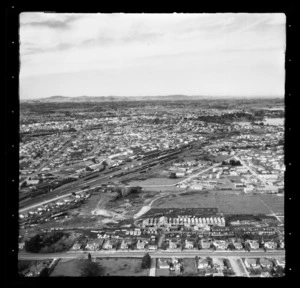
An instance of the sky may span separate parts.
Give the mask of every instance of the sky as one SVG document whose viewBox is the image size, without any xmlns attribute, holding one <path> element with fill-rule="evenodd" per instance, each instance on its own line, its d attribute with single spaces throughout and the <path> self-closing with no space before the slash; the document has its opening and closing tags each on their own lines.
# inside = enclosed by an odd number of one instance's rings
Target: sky
<svg viewBox="0 0 300 288">
<path fill-rule="evenodd" d="M 126 14 L 122 13 L 104 14 L 98 13 L 92 14 L 25 12 L 20 14 L 20 99 L 35 99 L 53 96 L 148 96 L 182 94 L 186 95 L 225 96 L 269 96 L 284 97 L 285 73 L 285 55 L 286 41 L 285 28 L 286 18 L 284 13 L 252 14 L 243 13 L 191 14 L 176 13 L 166 14 Z"/>
</svg>

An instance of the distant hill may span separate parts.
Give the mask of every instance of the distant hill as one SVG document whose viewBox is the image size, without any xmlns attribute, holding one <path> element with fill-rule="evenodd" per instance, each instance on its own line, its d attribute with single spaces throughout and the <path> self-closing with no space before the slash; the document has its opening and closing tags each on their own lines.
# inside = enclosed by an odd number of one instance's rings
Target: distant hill
<svg viewBox="0 0 300 288">
<path fill-rule="evenodd" d="M 233 98 L 256 99 L 260 97 L 240 97 L 221 96 L 217 97 L 209 96 L 198 96 L 176 95 L 168 95 L 166 96 L 77 96 L 73 97 L 67 96 L 53 96 L 44 98 L 36 99 L 21 99 L 20 102 L 37 103 L 69 103 L 92 102 L 107 102 L 128 101 L 172 101 L 189 100 L 212 99 L 224 99 Z M 261 97 L 262 98 L 271 98 L 269 97 Z M 275 98 L 281 98 L 279 97 L 272 97 Z"/>
<path fill-rule="evenodd" d="M 36 99 L 21 99 L 20 102 L 32 102 L 45 103 L 70 102 L 74 103 L 83 102 L 101 102 L 124 101 L 155 101 L 166 100 L 170 101 L 187 100 L 210 98 L 203 96 L 196 96 L 176 95 L 169 95 L 165 96 L 79 96 L 75 97 L 63 96 L 53 96 L 44 98 Z"/>
</svg>

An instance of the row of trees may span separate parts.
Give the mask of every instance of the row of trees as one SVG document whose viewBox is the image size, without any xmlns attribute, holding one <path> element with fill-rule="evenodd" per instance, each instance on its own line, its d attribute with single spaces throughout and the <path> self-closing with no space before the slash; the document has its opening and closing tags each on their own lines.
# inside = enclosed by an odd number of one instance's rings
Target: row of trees
<svg viewBox="0 0 300 288">
<path fill-rule="evenodd" d="M 226 165 L 230 164 L 232 166 L 241 166 L 242 165 L 240 161 L 238 160 L 231 159 L 228 163 L 228 161 L 222 161 L 222 165 Z"/>
</svg>

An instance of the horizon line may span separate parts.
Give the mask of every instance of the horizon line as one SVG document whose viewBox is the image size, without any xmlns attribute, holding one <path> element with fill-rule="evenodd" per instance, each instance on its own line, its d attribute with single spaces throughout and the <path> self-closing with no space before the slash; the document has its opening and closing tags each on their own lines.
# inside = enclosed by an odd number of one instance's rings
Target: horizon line
<svg viewBox="0 0 300 288">
<path fill-rule="evenodd" d="M 122 97 L 126 98 L 133 97 L 139 98 L 137 97 L 164 97 L 173 96 L 194 97 L 202 97 L 215 98 L 222 97 L 243 98 L 255 98 L 259 97 L 264 98 L 262 97 L 273 98 L 283 98 L 286 96 L 284 95 L 234 95 L 196 95 L 176 94 L 167 94 L 165 95 L 143 95 L 135 96 L 129 95 L 131 96 L 119 95 L 93 96 L 81 95 L 73 96 L 57 95 L 49 96 L 38 98 L 23 98 L 19 97 L 19 100 L 35 100 L 51 98 L 57 97 L 72 98 L 87 97 L 85 98 L 110 97 Z"/>
</svg>

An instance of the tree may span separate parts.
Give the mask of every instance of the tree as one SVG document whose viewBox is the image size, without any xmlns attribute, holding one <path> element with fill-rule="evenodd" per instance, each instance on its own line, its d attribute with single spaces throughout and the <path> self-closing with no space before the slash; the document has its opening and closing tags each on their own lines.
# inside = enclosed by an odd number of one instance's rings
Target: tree
<svg viewBox="0 0 300 288">
<path fill-rule="evenodd" d="M 39 275 L 39 277 L 49 277 L 49 270 L 46 266 L 44 269 L 43 268 Z"/>
<path fill-rule="evenodd" d="M 25 181 L 21 184 L 21 188 L 25 188 L 27 185 L 26 181 Z"/>
<path fill-rule="evenodd" d="M 37 234 L 25 242 L 25 251 L 28 252 L 38 253 L 43 246 L 42 246 L 41 242 L 42 240 L 40 235 L 38 234 Z"/>
<path fill-rule="evenodd" d="M 176 173 L 175 172 L 171 172 L 169 178 L 172 179 L 177 179 Z"/>
<path fill-rule="evenodd" d="M 150 253 L 146 253 L 142 259 L 142 269 L 145 269 L 150 268 L 151 264 L 151 258 L 149 254 Z"/>
<path fill-rule="evenodd" d="M 82 277 L 95 277 L 104 275 L 104 271 L 103 267 L 101 267 L 98 263 L 94 262 L 90 262 L 89 260 L 83 260 L 80 266 L 81 274 Z"/>
<path fill-rule="evenodd" d="M 183 265 L 180 265 L 180 273 L 183 273 L 184 271 Z"/>
</svg>

